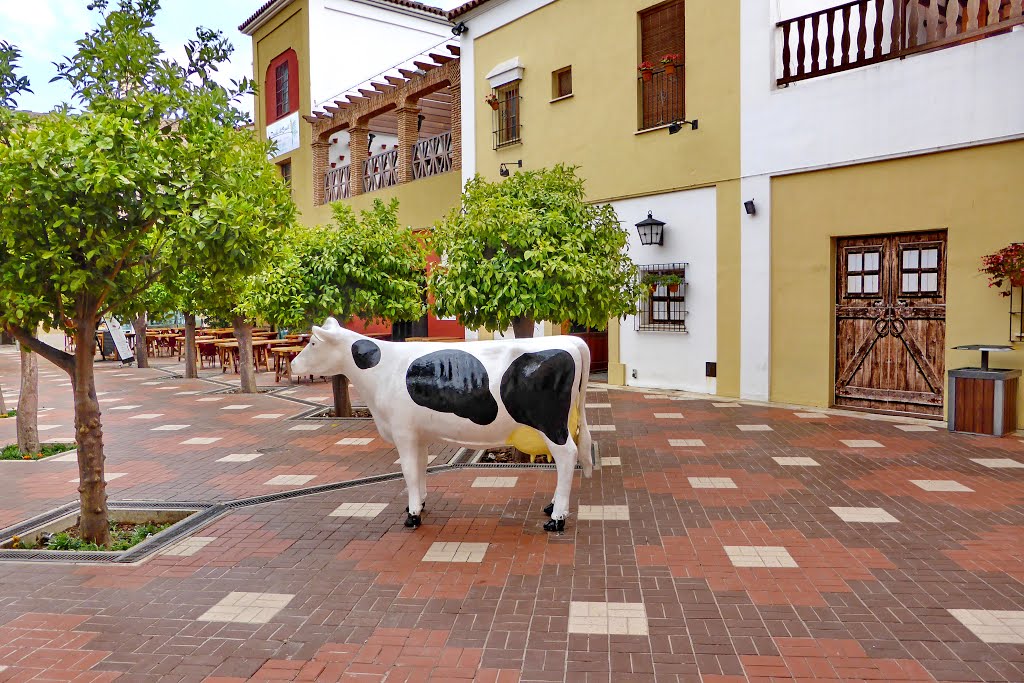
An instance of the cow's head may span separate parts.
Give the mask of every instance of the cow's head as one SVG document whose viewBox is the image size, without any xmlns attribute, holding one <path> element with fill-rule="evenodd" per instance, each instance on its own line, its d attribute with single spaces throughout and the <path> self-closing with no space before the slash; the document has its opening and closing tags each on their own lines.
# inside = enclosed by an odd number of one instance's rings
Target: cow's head
<svg viewBox="0 0 1024 683">
<path fill-rule="evenodd" d="M 313 326 L 309 344 L 290 362 L 293 376 L 310 375 L 331 376 L 339 374 L 351 374 L 353 365 L 352 345 L 360 336 L 344 328 L 332 317 L 328 317 L 323 327 Z"/>
</svg>

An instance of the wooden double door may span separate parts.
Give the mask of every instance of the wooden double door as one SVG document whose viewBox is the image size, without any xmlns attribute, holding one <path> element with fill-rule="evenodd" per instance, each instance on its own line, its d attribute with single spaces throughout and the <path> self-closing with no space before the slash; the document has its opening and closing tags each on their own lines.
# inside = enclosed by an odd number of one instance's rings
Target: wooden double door
<svg viewBox="0 0 1024 683">
<path fill-rule="evenodd" d="M 835 405 L 922 416 L 941 416 L 943 412 L 946 299 L 946 232 L 940 231 L 837 239 L 835 330 L 836 338 Z"/>
</svg>

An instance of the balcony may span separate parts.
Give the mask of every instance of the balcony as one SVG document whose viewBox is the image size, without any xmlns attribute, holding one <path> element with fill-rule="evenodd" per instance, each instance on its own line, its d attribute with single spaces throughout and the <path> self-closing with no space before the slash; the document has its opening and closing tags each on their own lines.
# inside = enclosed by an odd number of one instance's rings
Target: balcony
<svg viewBox="0 0 1024 683">
<path fill-rule="evenodd" d="M 319 179 L 314 188 L 314 204 L 319 205 L 353 197 L 460 169 L 461 154 L 459 49 L 457 45 L 447 45 L 448 55 L 433 52 L 413 59 L 409 66 L 376 76 L 362 87 L 357 87 L 306 119 L 312 125 L 314 178 Z"/>
<path fill-rule="evenodd" d="M 1008 32 L 1015 26 L 1024 24 L 1024 0 L 855 0 L 836 6 L 782 21 L 777 24 L 781 45 L 780 73 L 776 78 L 779 86 L 862 67 L 880 62 L 962 44 Z"/>
</svg>

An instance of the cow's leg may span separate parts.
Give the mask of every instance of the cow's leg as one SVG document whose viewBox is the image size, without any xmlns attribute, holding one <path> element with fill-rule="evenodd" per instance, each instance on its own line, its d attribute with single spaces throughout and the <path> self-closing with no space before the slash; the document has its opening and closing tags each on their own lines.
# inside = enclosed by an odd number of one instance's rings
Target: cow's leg
<svg viewBox="0 0 1024 683">
<path fill-rule="evenodd" d="M 554 458 L 557 472 L 557 481 L 550 520 L 543 526 L 546 531 L 562 531 L 565 527 L 565 519 L 568 513 L 570 495 L 574 470 L 577 459 L 577 447 L 574 441 L 570 438 L 565 445 L 558 445 L 548 442 L 548 447 Z"/>
<path fill-rule="evenodd" d="M 423 447 L 420 451 L 419 456 L 419 465 L 421 473 L 420 482 L 420 493 L 422 510 L 425 511 L 425 504 L 428 492 L 427 485 L 427 470 L 429 457 L 427 448 Z"/>
<path fill-rule="evenodd" d="M 421 514 L 423 506 L 423 492 L 425 488 L 425 469 L 421 467 L 421 451 L 426 451 L 415 440 L 398 442 L 399 459 L 408 495 L 407 518 L 405 522 L 405 527 L 414 528 L 421 526 Z"/>
</svg>

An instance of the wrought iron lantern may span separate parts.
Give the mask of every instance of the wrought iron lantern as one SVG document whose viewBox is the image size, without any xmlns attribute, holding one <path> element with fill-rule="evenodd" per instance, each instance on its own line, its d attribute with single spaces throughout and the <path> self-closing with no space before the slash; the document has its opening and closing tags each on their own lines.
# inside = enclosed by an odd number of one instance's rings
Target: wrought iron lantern
<svg viewBox="0 0 1024 683">
<path fill-rule="evenodd" d="M 663 245 L 664 222 L 653 218 L 652 212 L 649 211 L 647 218 L 636 224 L 642 245 Z"/>
</svg>

